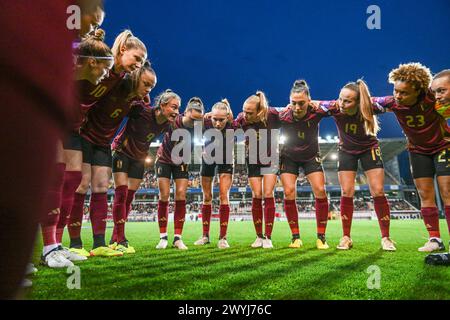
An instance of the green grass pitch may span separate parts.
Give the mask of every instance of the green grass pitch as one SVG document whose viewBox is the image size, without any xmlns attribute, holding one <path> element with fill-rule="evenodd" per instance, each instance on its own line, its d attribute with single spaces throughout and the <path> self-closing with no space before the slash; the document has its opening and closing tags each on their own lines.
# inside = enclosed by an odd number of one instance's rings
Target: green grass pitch
<svg viewBox="0 0 450 320">
<path fill-rule="evenodd" d="M 81 268 L 81 289 L 68 289 L 66 284 L 69 276 L 64 269 L 54 270 L 41 266 L 33 279 L 33 288 L 28 294 L 29 299 L 177 299 L 185 300 L 196 299 L 289 299 L 450 299 L 450 268 L 424 265 L 425 254 L 416 250 L 426 242 L 426 230 L 421 220 L 391 222 L 391 236 L 397 243 L 397 252 L 383 252 L 380 248 L 379 222 L 354 220 L 352 235 L 355 247 L 349 251 L 339 251 L 335 249 L 341 234 L 341 221 L 330 221 L 327 231 L 327 238 L 331 248 L 325 251 L 315 249 L 315 221 L 300 221 L 301 234 L 304 245 L 303 249 L 291 249 L 287 247 L 290 242 L 290 231 L 286 222 L 276 221 L 273 236 L 274 249 L 254 249 L 249 247 L 255 238 L 253 224 L 249 222 L 231 222 L 229 226 L 228 239 L 231 249 L 217 250 L 218 222 L 213 220 L 211 231 L 212 245 L 197 247 L 192 244 L 201 234 L 202 226 L 200 222 L 186 222 L 183 238 L 190 250 L 180 251 L 170 248 L 160 251 L 154 249 L 160 237 L 157 223 L 127 223 L 127 237 L 136 250 L 136 254 L 113 258 L 93 258 L 76 264 Z M 369 289 L 367 285 L 370 275 L 366 270 L 372 265 L 380 268 L 380 289 Z M 86 224 L 82 232 L 85 248 L 89 250 L 92 242 L 90 225 Z M 441 220 L 441 229 L 447 247 L 449 241 L 445 220 Z M 34 257 L 37 262 L 41 249 L 39 243 Z M 110 224 L 107 233 L 108 241 L 112 231 Z M 65 232 L 64 242 L 67 246 L 68 239 Z M 169 230 L 173 232 L 173 225 L 169 224 Z"/>
</svg>

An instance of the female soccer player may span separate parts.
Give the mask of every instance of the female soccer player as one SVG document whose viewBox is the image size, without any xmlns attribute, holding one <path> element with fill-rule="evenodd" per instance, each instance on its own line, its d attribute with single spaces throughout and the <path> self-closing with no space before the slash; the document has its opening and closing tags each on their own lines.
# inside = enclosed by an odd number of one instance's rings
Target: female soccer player
<svg viewBox="0 0 450 320">
<path fill-rule="evenodd" d="M 136 37 L 129 30 L 125 30 L 116 38 L 112 49 L 114 60 L 114 65 L 106 78 L 105 78 L 98 84 L 93 84 L 88 81 L 81 81 L 78 90 L 81 97 L 79 117 L 68 140 L 65 144 L 66 179 L 64 184 L 61 211 L 61 218 L 58 225 L 58 237 L 60 242 L 62 237 L 64 226 L 68 223 L 68 228 L 71 239 L 78 239 L 80 236 L 85 196 L 91 180 L 91 169 L 89 164 L 83 164 L 83 160 L 81 144 L 81 138 L 79 134 L 80 127 L 86 120 L 86 116 L 89 110 L 99 101 L 110 94 L 110 92 L 126 75 L 142 66 L 142 61 L 146 59 L 147 51 L 145 45 Z M 89 252 L 78 245 L 71 248 L 72 251 L 80 255 L 89 256 Z"/>
<path fill-rule="evenodd" d="M 157 97 L 155 107 L 151 108 L 147 106 L 142 102 L 131 111 L 126 125 L 115 139 L 112 146 L 113 152 L 113 174 L 115 186 L 115 192 L 113 208 L 114 229 L 111 248 L 126 253 L 135 253 L 134 247 L 129 246 L 125 236 L 125 225 L 131 206 L 135 194 L 143 180 L 145 162 L 151 142 L 156 138 L 167 131 L 178 115 L 181 102 L 181 98 L 175 93 L 172 90 L 168 89 Z"/>
<path fill-rule="evenodd" d="M 257 163 L 250 163 L 249 151 L 247 148 L 247 156 L 246 158 L 249 182 L 252 190 L 252 215 L 257 237 L 251 246 L 254 248 L 262 247 L 268 249 L 273 247 L 271 237 L 275 216 L 274 188 L 277 182 L 278 164 L 263 164 L 259 156 L 259 146 L 257 150 L 249 150 L 253 153 L 258 151 Z M 268 156 L 271 156 L 271 129 L 280 129 L 280 124 L 278 111 L 274 108 L 269 107 L 265 94 L 261 91 L 259 91 L 245 100 L 243 107 L 243 112 L 240 113 L 235 121 L 236 127 L 242 128 L 245 132 L 251 129 L 256 130 L 258 143 L 260 139 L 260 129 L 267 129 L 267 142 L 266 151 Z M 265 234 L 263 234 L 262 225 L 263 217 L 262 198 L 264 195 L 264 210 Z M 247 146 L 252 146 L 247 143 Z"/>
<path fill-rule="evenodd" d="M 91 183 L 90 216 L 92 223 L 94 242 L 93 248 L 90 252 L 90 256 L 109 256 L 122 255 L 123 253 L 105 246 L 105 237 L 107 210 L 107 194 L 112 165 L 111 142 L 124 117 L 129 113 L 135 102 L 140 102 L 145 98 L 156 84 L 156 75 L 147 60 L 142 68 L 135 71 L 118 84 L 110 94 L 100 101 L 89 111 L 87 118 L 80 131 L 82 139 L 83 157 L 83 164 L 90 167 Z M 71 248 L 82 249 L 82 243 L 78 233 L 76 238 L 71 235 Z M 80 185 L 78 189 L 77 194 L 84 188 L 83 195 L 87 192 L 88 186 Z M 80 226 L 82 216 L 80 214 Z"/>
<path fill-rule="evenodd" d="M 382 106 L 372 103 L 368 87 L 363 80 L 346 84 L 341 90 L 338 101 L 321 103 L 322 107 L 331 110 L 337 126 L 339 137 L 338 176 L 341 187 L 341 217 L 344 235 L 336 249 L 345 250 L 352 248 L 353 242 L 350 235 L 353 212 L 353 199 L 355 188 L 355 182 L 359 161 L 368 180 L 370 192 L 374 200 L 374 206 L 379 222 L 382 238 L 381 243 L 383 251 L 396 251 L 393 241 L 389 238 L 390 218 L 390 208 L 384 192 L 384 168 L 381 153 L 376 135 L 379 130 L 378 120 L 374 114 L 383 112 Z M 333 104 L 336 108 L 330 108 Z"/>
<path fill-rule="evenodd" d="M 318 139 L 319 123 L 322 118 L 329 115 L 320 108 L 316 110 L 311 104 L 311 100 L 309 88 L 305 80 L 296 80 L 292 88 L 290 95 L 290 103 L 287 109 L 280 113 L 281 127 L 282 134 L 286 137 L 286 141 L 281 149 L 280 172 L 284 190 L 284 206 L 289 225 L 292 233 L 292 242 L 288 247 L 295 248 L 303 247 L 300 238 L 296 200 L 297 190 L 297 180 L 299 173 L 299 169 L 302 168 L 306 177 L 310 183 L 316 200 L 315 203 L 317 227 L 317 238 L 316 245 L 318 249 L 329 249 L 325 236 L 328 219 L 328 201 L 325 189 L 325 178 L 321 162 Z"/>
<path fill-rule="evenodd" d="M 160 240 L 156 248 L 159 249 L 166 249 L 168 244 L 167 226 L 171 178 L 175 183 L 175 198 L 174 221 L 174 237 L 173 246 L 178 249 L 183 250 L 188 249 L 182 240 L 182 232 L 185 219 L 186 209 L 186 194 L 189 176 L 188 169 L 188 163 L 182 161 L 183 153 L 173 159 L 172 151 L 179 142 L 175 142 L 171 140 L 174 133 L 178 129 L 188 130 L 191 138 L 190 152 L 193 144 L 194 128 L 195 122 L 202 123 L 204 112 L 203 103 L 199 97 L 194 97 L 189 100 L 184 114 L 177 117 L 174 124 L 171 128 L 164 136 L 163 142 L 157 153 L 157 159 L 155 162 L 155 170 L 157 175 L 159 187 L 158 220 L 160 231 Z"/>
<path fill-rule="evenodd" d="M 44 199 L 54 172 L 56 149 L 56 143 L 70 123 L 74 100 L 71 82 L 73 78 L 71 47 L 72 36 L 68 29 L 64 28 L 67 17 L 66 11 L 69 1 L 45 1 L 38 0 L 20 2 L 2 1 L 0 13 L 0 25 L 2 32 L 0 56 L 1 65 L 0 86 L 0 96 L 2 115 L 6 119 L 0 129 L 0 140 L 2 147 L 2 165 L 0 169 L 1 205 L 0 241 L 3 251 L 0 260 L 0 300 L 15 299 L 33 249 L 39 220 L 49 212 L 44 209 Z"/>
<path fill-rule="evenodd" d="M 57 178 L 48 193 L 49 213 L 41 223 L 44 247 L 43 248 L 42 263 L 50 267 L 66 267 L 71 264 L 66 260 L 76 261 L 85 260 L 86 258 L 61 248 L 62 233 L 63 229 L 57 228 L 66 222 L 66 212 L 60 214 L 60 206 L 62 209 L 62 195 L 64 188 L 70 187 L 73 194 L 81 179 L 81 172 L 70 170 L 73 168 L 71 160 L 65 164 L 63 147 L 60 143 L 57 148 Z M 103 42 L 104 38 L 104 31 L 98 29 L 94 35 L 87 38 L 81 42 L 75 51 L 76 58 L 75 73 L 75 77 L 78 84 L 82 83 L 85 81 L 93 85 L 97 85 L 108 72 L 112 65 L 113 54 L 107 45 Z M 76 142 L 79 138 L 76 133 L 73 133 L 65 144 L 67 148 L 81 149 L 81 144 Z M 73 127 L 78 128 L 80 124 L 80 119 L 82 115 L 78 114 Z M 77 151 L 66 150 L 70 157 L 65 159 L 75 158 Z M 78 151 L 80 154 L 80 164 L 81 162 L 81 151 Z M 84 97 L 80 97 L 81 102 Z"/>
<path fill-rule="evenodd" d="M 394 97 L 377 98 L 374 100 L 394 113 L 408 140 L 408 148 L 413 178 L 421 200 L 421 211 L 430 239 L 418 250 L 422 252 L 429 252 L 446 249 L 440 237 L 439 215 L 434 194 L 439 191 L 434 189 L 434 176 L 436 175 L 440 193 L 445 207 L 445 214 L 449 222 L 450 209 L 450 129 L 445 119 L 435 111 L 435 98 L 429 90 L 429 86 L 432 79 L 431 70 L 419 63 L 402 64 L 397 68 L 391 71 L 389 75 L 389 82 L 394 85 Z M 437 89 L 439 82 L 434 81 L 434 88 Z M 438 94 L 439 102 L 443 100 L 442 96 Z"/>
<path fill-rule="evenodd" d="M 234 131 L 232 123 L 233 117 L 230 105 L 227 98 L 213 105 L 211 112 L 210 117 L 205 117 L 204 126 L 205 130 L 213 128 L 218 130 L 222 136 L 221 142 L 218 146 L 223 148 L 221 160 L 207 163 L 204 157 L 201 168 L 201 182 L 203 194 L 202 216 L 203 232 L 203 236 L 193 244 L 196 245 L 204 245 L 210 243 L 209 233 L 212 209 L 212 194 L 213 180 L 217 172 L 219 175 L 219 196 L 220 206 L 219 210 L 220 220 L 220 233 L 219 237 L 218 248 L 223 249 L 230 248 L 226 238 L 230 212 L 229 199 L 229 193 L 233 179 L 233 172 L 234 168 L 233 161 L 234 134 L 232 135 L 233 139 L 231 144 L 226 139 L 227 130 Z M 208 146 L 216 143 L 215 140 L 210 140 L 204 145 Z M 231 163 L 226 159 L 227 155 L 227 151 L 231 155 L 230 159 Z M 212 154 L 213 160 L 217 159 L 216 154 Z"/>
<path fill-rule="evenodd" d="M 435 96 L 436 104 L 435 108 L 446 120 L 450 118 L 450 69 L 448 69 L 440 72 L 435 75 L 431 84 L 431 89 Z"/>
</svg>

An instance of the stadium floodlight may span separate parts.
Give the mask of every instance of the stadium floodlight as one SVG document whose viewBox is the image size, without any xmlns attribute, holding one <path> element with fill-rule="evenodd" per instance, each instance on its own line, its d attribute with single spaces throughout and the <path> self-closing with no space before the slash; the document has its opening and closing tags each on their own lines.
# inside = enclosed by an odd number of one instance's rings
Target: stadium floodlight
<svg viewBox="0 0 450 320">
<path fill-rule="evenodd" d="M 330 156 L 331 160 L 337 160 L 338 159 L 338 155 L 336 153 L 332 153 Z"/>
<path fill-rule="evenodd" d="M 146 163 L 149 164 L 151 163 L 152 159 L 151 157 L 147 157 L 145 160 Z"/>
<path fill-rule="evenodd" d="M 285 144 L 285 143 L 287 139 L 288 138 L 284 135 L 281 135 L 279 140 L 279 144 Z"/>
<path fill-rule="evenodd" d="M 331 135 L 327 135 L 326 138 L 327 141 L 331 142 L 332 140 L 332 139 Z"/>
</svg>

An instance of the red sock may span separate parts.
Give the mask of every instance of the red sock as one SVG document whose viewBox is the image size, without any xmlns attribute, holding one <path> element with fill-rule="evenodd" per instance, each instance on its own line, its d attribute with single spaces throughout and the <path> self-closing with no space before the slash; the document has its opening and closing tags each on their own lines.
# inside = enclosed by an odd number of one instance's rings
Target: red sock
<svg viewBox="0 0 450 320">
<path fill-rule="evenodd" d="M 159 225 L 160 233 L 167 233 L 168 210 L 169 209 L 168 204 L 170 203 L 159 200 L 158 205 L 158 223 Z"/>
<path fill-rule="evenodd" d="M 346 236 L 350 237 L 351 227 L 353 215 L 354 206 L 353 205 L 353 197 L 346 197 L 342 196 L 341 199 L 340 209 L 341 211 L 341 217 L 343 229 L 343 235 Z"/>
<path fill-rule="evenodd" d="M 259 237 L 263 237 L 262 228 L 263 211 L 262 206 L 262 199 L 254 198 L 252 200 L 252 213 L 254 225 L 256 233 Z"/>
<path fill-rule="evenodd" d="M 106 227 L 106 222 L 108 210 L 107 193 L 92 193 L 90 201 L 90 217 L 92 226 L 93 236 L 100 235 L 105 235 Z"/>
<path fill-rule="evenodd" d="M 374 205 L 375 211 L 377 215 L 381 231 L 381 234 L 383 238 L 385 237 L 389 237 L 390 221 L 390 210 L 389 206 L 388 201 L 385 196 L 380 196 L 378 197 L 374 197 Z"/>
<path fill-rule="evenodd" d="M 226 238 L 227 231 L 229 219 L 230 211 L 230 207 L 227 203 L 227 205 L 220 205 L 219 211 L 220 219 L 220 234 L 219 238 L 221 239 Z"/>
<path fill-rule="evenodd" d="M 325 234 L 328 220 L 329 207 L 327 198 L 322 198 L 324 199 L 316 199 L 315 202 L 316 217 L 317 233 L 320 234 Z"/>
<path fill-rule="evenodd" d="M 112 211 L 114 223 L 115 239 L 113 234 L 113 240 L 118 243 L 125 241 L 125 231 L 126 209 L 126 203 L 128 188 L 128 186 L 124 185 L 116 188 L 115 193 L 113 207 L 113 211 Z"/>
<path fill-rule="evenodd" d="M 56 237 L 56 230 L 59 219 L 61 203 L 62 190 L 64 178 L 65 163 L 56 163 L 55 173 L 47 192 L 46 205 L 46 214 L 41 220 L 41 224 L 44 246 L 46 246 L 58 243 Z"/>
<path fill-rule="evenodd" d="M 212 205 L 210 204 L 208 205 L 203 203 L 201 211 L 202 213 L 203 234 L 205 236 L 209 236 L 210 226 L 211 219 Z"/>
<path fill-rule="evenodd" d="M 57 163 L 55 168 L 55 172 L 47 193 L 46 203 L 46 213 L 50 212 L 57 209 L 59 210 L 61 206 L 62 194 L 63 185 L 64 181 L 64 177 L 65 163 Z M 43 217 L 44 220 L 48 217 Z"/>
<path fill-rule="evenodd" d="M 274 198 L 265 198 L 264 201 L 264 211 L 265 229 L 265 233 L 266 237 L 271 238 L 275 217 L 275 203 Z"/>
<path fill-rule="evenodd" d="M 69 217 L 68 228 L 69 235 L 71 239 L 75 239 L 80 238 L 81 229 L 83 217 L 84 209 L 84 205 L 86 194 L 75 193 L 74 198 L 72 209 L 71 208 L 71 213 Z"/>
<path fill-rule="evenodd" d="M 421 213 L 430 238 L 434 237 L 439 238 L 440 238 L 439 222 L 439 216 L 438 209 L 435 207 L 422 207 L 421 209 Z"/>
<path fill-rule="evenodd" d="M 44 246 L 52 245 L 58 243 L 56 239 L 56 228 L 59 218 L 59 208 L 48 213 L 46 217 L 41 221 L 41 228 Z"/>
<path fill-rule="evenodd" d="M 285 212 L 288 223 L 291 230 L 292 235 L 299 235 L 298 213 L 296 202 L 295 200 L 286 200 L 285 198 L 284 203 Z"/>
<path fill-rule="evenodd" d="M 128 219 L 128 216 L 131 210 L 131 206 L 135 196 L 136 190 L 128 190 L 126 202 L 126 219 Z"/>
<path fill-rule="evenodd" d="M 183 234 L 182 233 L 183 228 L 185 220 L 186 208 L 186 201 L 184 200 L 177 200 L 175 201 L 174 218 L 174 225 L 175 230 L 174 234 L 179 235 Z"/>
<path fill-rule="evenodd" d="M 450 206 L 445 206 L 445 214 L 448 228 L 449 236 L 450 234 Z"/>
<path fill-rule="evenodd" d="M 81 181 L 82 175 L 80 171 L 65 171 L 64 181 L 62 195 L 62 199 L 60 211 L 60 215 L 57 227 L 56 234 L 57 242 L 62 244 L 62 238 L 64 229 L 68 222 L 71 211 L 73 204 L 75 192 Z"/>
</svg>

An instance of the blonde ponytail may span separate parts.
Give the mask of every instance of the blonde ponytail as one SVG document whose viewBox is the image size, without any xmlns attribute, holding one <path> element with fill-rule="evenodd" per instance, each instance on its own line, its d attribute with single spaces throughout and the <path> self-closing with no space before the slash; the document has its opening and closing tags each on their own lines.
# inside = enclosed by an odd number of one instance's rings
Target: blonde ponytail
<svg viewBox="0 0 450 320">
<path fill-rule="evenodd" d="M 135 37 L 131 31 L 132 30 L 125 30 L 117 36 L 114 42 L 112 49 L 112 51 L 116 60 L 116 63 L 121 54 L 121 49 L 124 48 L 128 50 L 131 49 L 140 49 L 144 51 L 147 56 L 147 49 L 145 45 L 139 38 Z"/>
<path fill-rule="evenodd" d="M 379 130 L 380 130 L 378 120 L 373 111 L 372 102 L 368 86 L 363 80 L 359 79 L 356 83 L 358 84 L 359 94 L 359 102 L 361 114 L 364 120 L 365 124 L 365 130 L 367 135 L 371 135 L 376 136 Z"/>
</svg>

